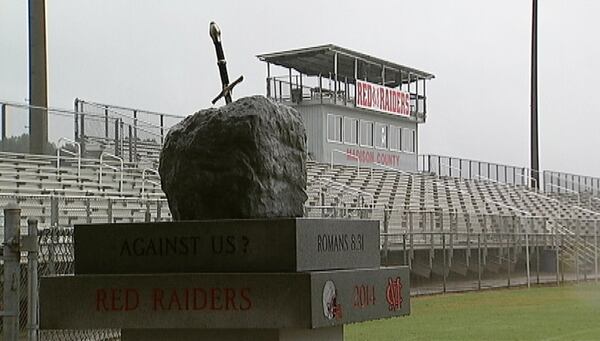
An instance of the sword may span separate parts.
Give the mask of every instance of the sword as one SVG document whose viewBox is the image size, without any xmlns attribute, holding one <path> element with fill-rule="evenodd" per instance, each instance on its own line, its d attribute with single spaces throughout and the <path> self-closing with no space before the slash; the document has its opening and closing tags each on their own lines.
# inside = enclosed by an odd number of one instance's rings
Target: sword
<svg viewBox="0 0 600 341">
<path fill-rule="evenodd" d="M 223 50 L 221 39 L 221 33 L 220 29 L 215 22 L 211 22 L 209 26 L 209 33 L 214 43 L 217 57 L 217 63 L 219 70 L 221 80 L 222 84 L 222 91 L 212 100 L 212 104 L 215 104 L 220 98 L 224 97 L 227 105 L 233 101 L 231 96 L 233 88 L 238 84 L 243 81 L 243 76 L 241 76 L 233 82 L 234 83 L 229 84 L 229 79 L 227 70 L 226 66 L 226 62 Z"/>
</svg>

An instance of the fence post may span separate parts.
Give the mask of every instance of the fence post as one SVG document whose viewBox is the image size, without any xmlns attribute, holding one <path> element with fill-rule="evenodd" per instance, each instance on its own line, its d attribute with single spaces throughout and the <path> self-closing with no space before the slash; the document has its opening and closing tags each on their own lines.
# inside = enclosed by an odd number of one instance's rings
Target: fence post
<svg viewBox="0 0 600 341">
<path fill-rule="evenodd" d="M 50 200 L 51 202 L 51 207 L 50 212 L 51 210 L 50 224 L 53 228 L 54 227 L 59 225 L 59 210 L 58 199 L 56 196 L 52 196 Z"/>
<path fill-rule="evenodd" d="M 481 262 L 482 258 L 481 257 L 481 235 L 479 232 L 477 237 L 478 253 L 478 290 L 481 290 L 481 279 L 482 275 L 481 270 L 482 272 Z"/>
<path fill-rule="evenodd" d="M 446 293 L 446 248 L 446 242 L 445 233 L 442 233 L 442 242 L 443 262 L 443 270 L 442 268 L 443 276 L 443 293 Z"/>
<path fill-rule="evenodd" d="M 1 140 L 4 147 L 4 144 L 6 140 L 6 104 L 2 104 L 1 109 L 1 118 L 0 116 L 1 122 Z M 4 151 L 4 148 L 2 148 L 2 151 Z"/>
<path fill-rule="evenodd" d="M 507 259 L 507 285 L 509 289 L 511 285 L 511 262 L 510 241 L 510 236 L 511 235 L 507 234 L 506 239 Z"/>
<path fill-rule="evenodd" d="M 119 119 L 115 119 L 114 126 L 114 134 L 115 146 L 115 150 L 114 155 L 119 156 Z"/>
<path fill-rule="evenodd" d="M 161 146 L 164 142 L 164 115 L 160 115 L 160 126 L 161 142 Z M 268 93 L 267 96 L 268 97 L 270 97 Z M 269 87 L 268 88 L 269 90 Z"/>
<path fill-rule="evenodd" d="M 88 198 L 87 197 L 85 201 L 86 217 L 86 223 L 90 224 L 92 223 L 92 219 L 91 214 L 92 213 L 90 199 Z"/>
<path fill-rule="evenodd" d="M 525 235 L 526 257 L 526 261 L 527 281 L 527 287 L 530 288 L 530 260 L 529 241 L 528 234 L 526 231 Z"/>
<path fill-rule="evenodd" d="M 384 206 L 384 221 L 383 225 L 384 239 L 384 243 L 383 248 L 384 252 L 385 264 L 387 265 L 389 264 L 388 257 L 388 247 L 389 219 L 389 215 L 390 215 L 389 211 L 386 206 L 385 208 Z"/>
<path fill-rule="evenodd" d="M 134 162 L 133 155 L 133 138 L 132 127 L 129 123 L 128 125 L 128 146 L 129 162 Z"/>
<path fill-rule="evenodd" d="M 112 198 L 109 197 L 107 203 L 107 217 L 108 223 L 113 223 L 113 202 Z"/>
<path fill-rule="evenodd" d="M 124 151 L 124 123 L 122 118 L 120 118 L 119 121 L 119 148 L 120 152 L 119 156 L 123 157 Z"/>
<path fill-rule="evenodd" d="M 157 210 L 156 214 L 156 218 L 155 221 L 160 222 L 162 219 L 162 203 L 160 199 L 157 199 L 156 204 Z"/>
<path fill-rule="evenodd" d="M 39 310 L 38 291 L 38 221 L 35 219 L 28 219 L 28 237 L 31 242 L 27 257 L 28 259 L 28 285 L 27 304 L 28 314 L 27 312 L 28 323 L 27 327 L 28 331 L 28 341 L 37 341 L 38 339 L 39 320 L 38 315 Z"/>
<path fill-rule="evenodd" d="M 540 282 L 540 250 L 539 252 L 540 246 L 540 240 L 539 235 L 536 235 L 535 241 L 536 259 L 536 282 L 539 286 Z M 544 237 L 544 244 L 546 244 L 545 239 Z"/>
<path fill-rule="evenodd" d="M 598 282 L 598 220 L 595 220 L 594 228 L 594 264 L 595 282 Z"/>
<path fill-rule="evenodd" d="M 19 293 L 20 289 L 20 218 L 21 210 L 16 203 L 9 203 L 4 209 L 4 242 L 3 247 L 4 269 L 3 303 L 4 303 L 3 330 L 3 340 L 10 341 L 17 341 L 19 337 L 19 307 L 20 297 Z"/>
<path fill-rule="evenodd" d="M 105 107 L 104 112 L 105 133 L 105 137 L 108 141 L 109 135 L 109 117 L 108 106 L 103 106 Z"/>
<path fill-rule="evenodd" d="M 561 262 L 563 265 L 561 268 L 560 274 L 561 276 L 561 282 L 564 283 L 564 260 Z M 561 250 L 564 249 L 564 235 L 562 235 L 561 238 Z"/>
<path fill-rule="evenodd" d="M 403 233 L 403 258 L 404 264 L 402 265 L 408 266 L 409 264 L 407 259 L 407 255 L 406 238 L 406 233 Z M 410 272 L 410 267 L 409 270 Z"/>
<path fill-rule="evenodd" d="M 151 217 L 150 206 L 149 201 L 146 201 L 145 221 L 147 223 L 151 222 Z"/>
<path fill-rule="evenodd" d="M 559 273 L 559 251 L 558 238 L 557 231 L 556 227 L 553 227 L 553 242 L 555 250 L 555 260 L 556 282 L 558 286 L 560 282 Z"/>
<path fill-rule="evenodd" d="M 577 222 L 575 222 L 576 226 L 575 245 L 575 257 L 576 277 L 576 281 L 579 282 L 580 280 L 580 267 L 579 263 L 580 253 L 581 238 L 580 229 L 580 224 Z"/>
</svg>

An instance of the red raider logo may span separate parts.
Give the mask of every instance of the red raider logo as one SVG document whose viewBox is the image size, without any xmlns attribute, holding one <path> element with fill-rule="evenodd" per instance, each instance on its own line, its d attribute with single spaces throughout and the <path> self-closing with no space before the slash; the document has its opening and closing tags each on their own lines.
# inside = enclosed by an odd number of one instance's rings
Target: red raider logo
<svg viewBox="0 0 600 341">
<path fill-rule="evenodd" d="M 322 303 L 323 301 L 323 310 L 325 317 L 329 320 L 335 319 L 340 321 L 342 318 L 342 309 L 341 304 L 338 303 L 337 292 L 335 285 L 332 281 L 328 280 L 325 284 L 323 290 Z"/>
<path fill-rule="evenodd" d="M 389 311 L 396 311 L 402 307 L 403 300 L 401 291 L 402 285 L 400 277 L 395 278 L 397 279 L 388 278 L 388 285 L 386 291 L 386 299 L 389 305 Z"/>
</svg>

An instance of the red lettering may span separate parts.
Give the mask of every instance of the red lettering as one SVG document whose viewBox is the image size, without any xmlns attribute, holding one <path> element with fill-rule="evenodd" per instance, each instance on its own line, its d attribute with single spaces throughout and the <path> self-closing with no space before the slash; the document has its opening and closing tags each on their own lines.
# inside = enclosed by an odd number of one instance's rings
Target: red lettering
<svg viewBox="0 0 600 341">
<path fill-rule="evenodd" d="M 213 310 L 222 310 L 223 308 L 223 306 L 217 306 L 218 301 L 220 301 L 221 297 L 221 290 L 218 288 L 212 288 L 210 289 L 211 293 L 211 305 L 210 309 Z"/>
<path fill-rule="evenodd" d="M 205 290 L 201 288 L 194 288 L 193 297 L 194 301 L 193 302 L 193 309 L 196 310 L 201 310 L 205 308 L 207 304 L 207 295 Z M 197 304 L 199 303 L 199 297 L 202 297 L 201 304 Z"/>
<path fill-rule="evenodd" d="M 242 288 L 240 292 L 241 299 L 245 302 L 240 304 L 239 308 L 241 311 L 245 311 L 251 309 L 252 307 L 252 302 L 250 296 L 250 288 Z"/>
<path fill-rule="evenodd" d="M 225 310 L 237 310 L 237 308 L 234 300 L 235 298 L 235 293 L 234 289 L 230 288 L 225 288 Z"/>
<path fill-rule="evenodd" d="M 184 298 L 185 302 L 185 310 L 189 310 L 189 289 L 187 288 L 185 288 L 184 292 L 185 300 Z"/>
<path fill-rule="evenodd" d="M 163 303 L 164 291 L 161 289 L 155 289 L 157 288 L 153 289 L 153 310 L 155 311 L 159 310 L 158 308 L 160 304 L 160 310 L 165 310 Z"/>
<path fill-rule="evenodd" d="M 137 309 L 139 305 L 139 293 L 137 289 L 127 288 L 129 289 L 125 289 L 125 311 L 129 311 Z"/>
<path fill-rule="evenodd" d="M 96 311 L 99 311 L 103 310 L 105 311 L 109 310 L 107 304 L 107 294 L 105 289 L 97 289 L 96 298 Z"/>
<path fill-rule="evenodd" d="M 177 310 L 181 310 L 181 305 L 179 301 L 179 298 L 177 293 L 177 289 L 173 289 L 171 293 L 170 302 L 169 300 L 168 310 L 172 310 L 176 304 L 177 307 Z"/>
<path fill-rule="evenodd" d="M 123 310 L 123 306 L 118 306 L 118 303 L 122 302 L 121 301 L 121 290 L 116 288 L 111 288 L 111 309 L 112 311 L 116 311 Z"/>
</svg>

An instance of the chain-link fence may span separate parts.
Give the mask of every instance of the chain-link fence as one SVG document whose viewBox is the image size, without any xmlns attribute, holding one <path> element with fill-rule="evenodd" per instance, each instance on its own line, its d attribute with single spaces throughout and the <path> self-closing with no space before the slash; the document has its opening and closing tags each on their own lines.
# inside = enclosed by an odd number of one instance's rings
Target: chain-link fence
<svg viewBox="0 0 600 341">
<path fill-rule="evenodd" d="M 38 272 L 39 276 L 74 275 L 74 270 L 73 263 L 74 259 L 73 228 L 65 228 L 56 227 L 40 230 L 38 239 L 39 245 L 39 258 Z M 55 341 L 64 340 L 118 340 L 120 337 L 120 330 L 106 329 L 108 330 L 40 330 L 40 340 L 51 340 Z M 27 310 L 21 309 L 21 326 L 26 326 L 27 316 L 22 312 Z M 25 280 L 21 283 L 27 283 Z"/>
<path fill-rule="evenodd" d="M 342 206 L 330 217 L 381 219 L 381 253 L 382 265 L 407 265 L 411 272 L 411 291 L 414 295 L 549 283 L 559 284 L 565 281 L 598 279 L 598 228 L 600 221 L 575 219 L 556 220 L 542 217 L 526 217 L 483 214 L 460 214 L 455 211 L 412 211 L 382 210 L 373 208 L 352 210 Z M 60 227 L 65 221 L 51 212 L 58 209 L 51 206 L 49 215 L 39 230 L 36 241 L 37 276 L 74 275 L 73 227 Z M 18 307 L 22 338 L 33 331 L 39 334 L 40 340 L 117 340 L 120 336 L 120 330 L 61 330 L 41 331 L 31 322 L 28 305 L 31 298 L 27 287 L 30 276 L 31 259 L 21 252 L 19 272 L 20 290 Z M 326 216 L 323 212 L 334 212 L 336 208 L 318 207 L 307 207 L 307 215 Z M 69 222 L 96 222 L 95 217 L 88 209 L 79 212 L 81 219 Z M 3 290 L 6 285 L 14 285 L 3 279 L 0 285 Z M 54 200 L 50 205 L 55 206 L 62 201 Z M 3 263 L 0 269 L 3 278 L 5 267 Z M 105 215 L 99 222 L 109 222 Z M 151 221 L 143 217 L 134 221 Z M 21 227 L 25 226 L 22 220 L 18 220 Z M 37 287 L 37 281 L 33 278 L 33 285 Z"/>
</svg>

